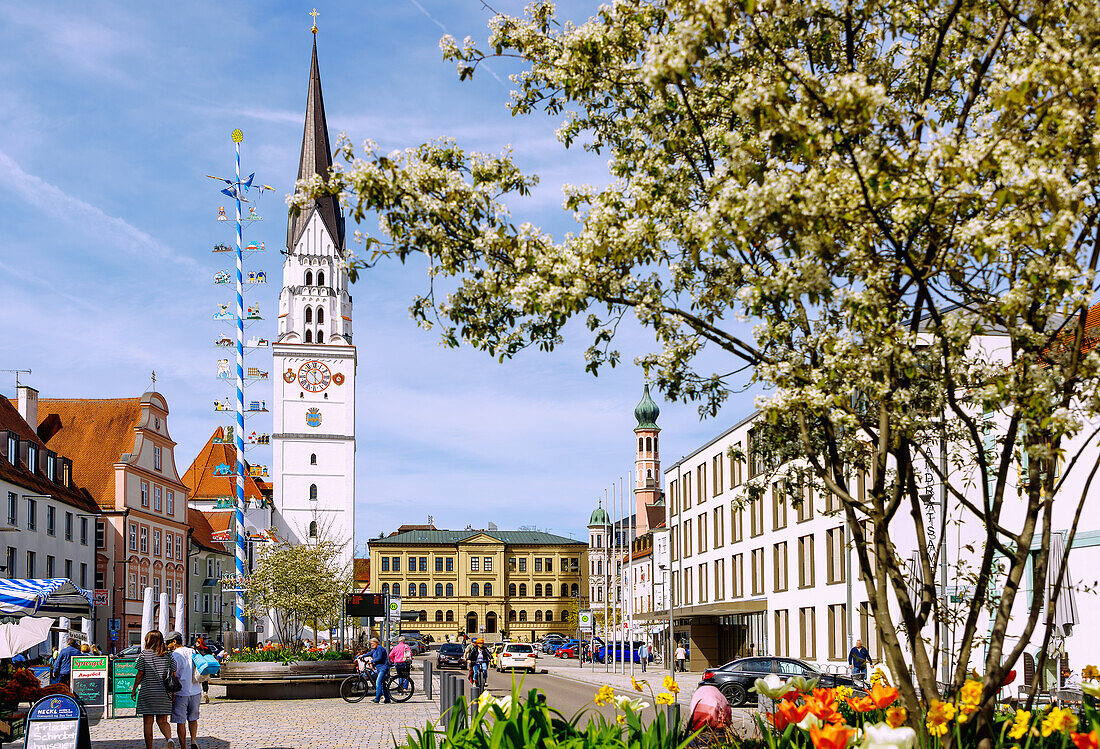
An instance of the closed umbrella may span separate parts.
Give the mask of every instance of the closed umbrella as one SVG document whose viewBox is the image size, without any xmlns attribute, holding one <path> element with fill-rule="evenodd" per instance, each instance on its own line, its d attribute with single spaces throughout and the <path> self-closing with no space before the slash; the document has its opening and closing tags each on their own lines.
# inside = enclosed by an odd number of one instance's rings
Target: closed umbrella
<svg viewBox="0 0 1100 749">
<path fill-rule="evenodd" d="M 159 609 L 158 626 L 162 634 L 166 635 L 169 631 L 169 601 L 167 592 L 161 592 L 159 602 Z"/>
<path fill-rule="evenodd" d="M 61 617 L 59 621 L 59 628 L 62 632 L 59 637 L 59 649 L 63 648 L 70 642 L 71 620 L 67 617 Z"/>
<path fill-rule="evenodd" d="M 144 588 L 143 600 L 141 630 L 141 639 L 140 644 L 144 647 L 145 637 L 153 628 L 153 592 L 151 587 Z"/>
<path fill-rule="evenodd" d="M 1074 625 L 1078 623 L 1079 617 L 1075 597 L 1074 583 L 1067 559 L 1065 572 L 1062 578 L 1062 585 L 1055 604 L 1054 618 L 1053 623 L 1057 634 L 1066 637 L 1072 635 Z M 1048 590 L 1053 594 L 1059 571 L 1066 553 L 1063 536 L 1060 532 L 1051 533 L 1051 542 L 1047 573 L 1048 583 Z"/>
<path fill-rule="evenodd" d="M 86 642 L 90 645 L 94 642 L 93 622 L 91 618 L 85 616 L 82 620 L 82 631 L 85 637 Z"/>
<path fill-rule="evenodd" d="M 182 634 L 186 634 L 187 630 L 185 617 L 186 613 L 185 597 L 182 593 L 178 593 L 175 598 L 174 621 L 174 629 Z"/>
<path fill-rule="evenodd" d="M 10 623 L 0 624 L 0 658 L 11 658 L 15 655 L 39 644 L 49 639 L 49 634 L 54 622 L 53 618 L 22 617 L 17 623 Z"/>
</svg>

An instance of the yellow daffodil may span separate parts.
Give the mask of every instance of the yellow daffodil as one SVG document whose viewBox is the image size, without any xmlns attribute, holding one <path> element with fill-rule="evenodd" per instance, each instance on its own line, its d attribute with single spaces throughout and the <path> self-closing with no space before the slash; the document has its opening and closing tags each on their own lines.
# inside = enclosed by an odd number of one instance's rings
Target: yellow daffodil
<svg viewBox="0 0 1100 749">
<path fill-rule="evenodd" d="M 961 688 L 959 695 L 962 703 L 968 705 L 978 705 L 981 697 L 982 690 L 982 686 L 981 682 L 970 679 L 968 679 Z"/>
<path fill-rule="evenodd" d="M 675 694 L 679 693 L 680 689 L 674 678 L 670 675 L 666 675 L 663 680 L 663 687 L 669 692 Z"/>
<path fill-rule="evenodd" d="M 852 688 L 847 686 L 842 685 L 836 687 L 835 691 L 837 696 L 841 700 L 846 700 L 853 696 L 854 692 Z"/>
<path fill-rule="evenodd" d="M 670 705 L 674 703 L 675 699 L 674 695 L 668 692 L 662 692 L 656 695 L 655 700 L 658 705 Z"/>
<path fill-rule="evenodd" d="M 948 725 L 955 715 L 955 708 L 953 704 L 949 703 L 945 703 L 938 700 L 933 700 L 928 710 L 926 717 L 926 726 L 930 735 L 938 737 L 946 734 L 948 730 Z"/>
<path fill-rule="evenodd" d="M 1044 718 L 1041 724 L 1040 730 L 1043 737 L 1047 737 L 1054 733 L 1067 733 L 1072 729 L 1077 728 L 1077 716 L 1070 710 L 1054 706 Z"/>
<path fill-rule="evenodd" d="M 1031 711 L 1027 710 L 1017 710 L 1013 720 L 1012 726 L 1008 730 L 1009 737 L 1015 740 L 1021 739 L 1027 732 L 1029 727 L 1031 716 Z"/>
<path fill-rule="evenodd" d="M 616 718 L 617 723 L 621 725 L 625 724 L 625 718 L 622 714 L 618 714 L 617 713 Z"/>
<path fill-rule="evenodd" d="M 887 709 L 885 718 L 887 723 L 893 728 L 897 728 L 903 725 L 907 718 L 907 712 L 904 707 L 897 706 Z"/>
<path fill-rule="evenodd" d="M 597 706 L 604 706 L 612 704 L 614 697 L 614 690 L 609 685 L 605 685 L 600 687 L 595 694 L 594 701 Z"/>
<path fill-rule="evenodd" d="M 640 682 L 636 680 L 632 675 L 631 678 L 631 682 L 633 689 L 639 692 L 643 692 L 643 685 L 648 683 L 644 680 Z"/>
</svg>

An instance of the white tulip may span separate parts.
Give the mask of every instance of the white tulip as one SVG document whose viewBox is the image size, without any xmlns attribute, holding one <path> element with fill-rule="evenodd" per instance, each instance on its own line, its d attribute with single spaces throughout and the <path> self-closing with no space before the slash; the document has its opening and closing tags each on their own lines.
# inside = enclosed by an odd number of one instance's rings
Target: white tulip
<svg viewBox="0 0 1100 749">
<path fill-rule="evenodd" d="M 913 749 L 917 738 L 916 732 L 911 728 L 906 726 L 894 728 L 884 722 L 876 725 L 867 725 L 864 730 L 863 740 L 861 744 L 861 749 Z"/>
</svg>

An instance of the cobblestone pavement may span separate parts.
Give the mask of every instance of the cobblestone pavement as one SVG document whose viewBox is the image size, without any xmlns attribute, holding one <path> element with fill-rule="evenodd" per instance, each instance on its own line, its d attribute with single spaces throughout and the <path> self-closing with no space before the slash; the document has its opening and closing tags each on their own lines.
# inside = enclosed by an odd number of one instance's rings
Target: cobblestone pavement
<svg viewBox="0 0 1100 749">
<path fill-rule="evenodd" d="M 406 727 L 423 728 L 427 720 L 438 720 L 438 702 L 429 702 L 420 688 L 422 682 L 417 678 L 417 693 L 405 704 L 375 705 L 367 699 L 358 704 L 349 704 L 338 698 L 330 699 L 252 701 L 231 701 L 223 699 L 224 688 L 216 686 L 210 688 L 211 703 L 201 705 L 198 746 L 203 749 L 393 749 L 393 737 L 403 740 Z M 144 749 L 142 719 L 132 716 L 103 720 L 90 729 L 93 749 Z M 154 732 L 154 749 L 164 749 L 165 743 L 158 730 Z"/>
</svg>

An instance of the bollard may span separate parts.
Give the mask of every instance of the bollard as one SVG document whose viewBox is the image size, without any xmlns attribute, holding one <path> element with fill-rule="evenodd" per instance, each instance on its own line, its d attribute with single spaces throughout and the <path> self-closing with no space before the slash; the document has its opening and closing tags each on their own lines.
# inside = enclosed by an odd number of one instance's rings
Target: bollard
<svg viewBox="0 0 1100 749">
<path fill-rule="evenodd" d="M 451 676 L 442 673 L 441 677 L 440 704 L 440 716 L 442 722 L 447 712 L 453 705 L 453 680 Z"/>
<path fill-rule="evenodd" d="M 478 707 L 478 700 L 481 695 L 481 691 L 476 683 L 471 685 L 469 708 L 469 713 L 471 721 L 476 718 Z"/>
<path fill-rule="evenodd" d="M 455 677 L 454 683 L 455 685 L 455 697 L 454 704 L 457 705 L 461 702 L 465 706 L 465 680 L 460 677 Z M 465 710 L 462 710 L 460 718 L 460 722 L 463 726 L 467 725 Z"/>
<path fill-rule="evenodd" d="M 433 669 L 431 661 L 425 661 L 424 666 L 424 692 L 430 701 L 433 697 Z"/>
<path fill-rule="evenodd" d="M 667 706 L 666 711 L 669 729 L 671 730 L 678 728 L 680 721 L 680 707 L 679 703 L 674 703 Z"/>
</svg>

